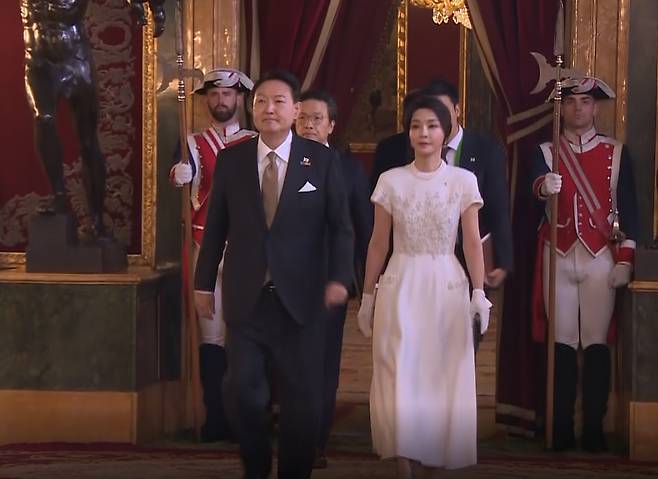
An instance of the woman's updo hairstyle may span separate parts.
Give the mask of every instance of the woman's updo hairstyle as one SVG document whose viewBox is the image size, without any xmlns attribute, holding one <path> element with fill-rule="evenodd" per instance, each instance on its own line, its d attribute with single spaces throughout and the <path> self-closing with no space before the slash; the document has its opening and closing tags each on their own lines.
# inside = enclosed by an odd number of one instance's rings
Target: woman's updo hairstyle
<svg viewBox="0 0 658 479">
<path fill-rule="evenodd" d="M 428 109 L 434 112 L 437 117 L 445 136 L 446 140 L 450 135 L 452 126 L 450 113 L 445 105 L 435 97 L 431 96 L 422 95 L 415 98 L 404 111 L 404 115 L 403 122 L 404 130 L 407 136 L 409 135 L 411 120 L 415 112 L 420 109 Z"/>
</svg>

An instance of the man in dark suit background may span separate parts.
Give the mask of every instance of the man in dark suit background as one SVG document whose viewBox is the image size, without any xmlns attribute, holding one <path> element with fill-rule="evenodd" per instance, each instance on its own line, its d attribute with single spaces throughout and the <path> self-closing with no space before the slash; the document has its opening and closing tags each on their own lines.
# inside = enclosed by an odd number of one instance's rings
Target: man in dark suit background
<svg viewBox="0 0 658 479">
<path fill-rule="evenodd" d="M 453 130 L 445 147 L 447 163 L 467 169 L 476 175 L 480 192 L 485 202 L 479 213 L 480 234 L 482 239 L 491 233 L 494 257 L 494 265 L 492 270 L 486 271 L 485 284 L 490 287 L 495 288 L 501 285 L 513 266 L 512 233 L 509 208 L 509 197 L 506 176 L 506 167 L 505 154 L 501 144 L 492 138 L 461 127 L 459 120 L 461 113 L 458 91 L 455 86 L 445 80 L 434 80 L 422 90 L 422 94 L 437 97 L 450 111 Z"/>
<path fill-rule="evenodd" d="M 217 266 L 224 255 L 224 280 L 222 293 L 227 329 L 228 370 L 224 385 L 226 408 L 238 436 L 246 478 L 266 478 L 271 472 L 271 447 L 267 409 L 270 393 L 265 363 L 272 362 L 279 396 L 280 412 L 279 419 L 278 476 L 282 478 L 310 478 L 320 417 L 321 380 L 323 369 L 327 309 L 345 303 L 352 280 L 353 235 L 343 183 L 337 159 L 331 151 L 318 143 L 292 135 L 291 127 L 298 113 L 299 82 L 287 71 L 275 70 L 264 75 L 254 86 L 253 117 L 259 136 L 221 152 L 214 175 L 210 205 L 195 277 L 195 300 L 198 310 L 211 313 Z"/>
<path fill-rule="evenodd" d="M 362 167 L 349 152 L 331 149 L 339 160 L 347 193 L 350 215 L 355 235 L 353 265 L 356 284 L 352 284 L 350 295 L 354 296 L 361 292 L 368 245 L 372 233 L 374 212 L 369 197 L 368 180 Z M 327 464 L 325 449 L 328 441 L 335 409 L 336 397 L 339 380 L 343 333 L 347 310 L 347 304 L 334 309 L 327 325 L 325 359 L 325 373 L 323 381 L 322 416 L 314 468 L 324 468 Z M 333 131 L 338 114 L 336 102 L 327 92 L 320 90 L 309 90 L 302 93 L 300 100 L 300 113 L 295 123 L 295 132 L 305 138 L 316 141 L 329 147 L 329 137 Z"/>
<path fill-rule="evenodd" d="M 476 175 L 479 189 L 484 201 L 484 205 L 479 212 L 480 233 L 483 238 L 490 234 L 493 247 L 493 269 L 486 271 L 485 283 L 488 287 L 495 288 L 501 285 L 513 267 L 512 234 L 509 207 L 509 197 L 507 184 L 505 154 L 501 144 L 492 138 L 461 127 L 459 120 L 461 113 L 458 91 L 455 86 L 445 80 L 434 80 L 421 90 L 420 94 L 436 97 L 447 107 L 451 115 L 452 131 L 445 148 L 447 163 L 467 169 Z M 380 164 L 372 172 L 380 174 L 386 170 L 409 163 L 413 159 L 408 156 L 399 156 L 395 157 L 388 153 L 375 158 L 375 165 Z M 408 143 L 408 139 L 401 133 L 398 142 L 404 141 Z M 372 184 L 376 184 L 378 177 L 372 177 Z M 461 255 L 461 248 L 457 247 L 457 254 Z"/>
<path fill-rule="evenodd" d="M 370 192 L 373 192 L 380 175 L 384 172 L 396 167 L 405 165 L 409 163 L 413 160 L 413 151 L 409 141 L 408 136 L 405 132 L 401 132 L 385 138 L 377 144 L 370 178 Z M 420 93 L 420 89 L 415 89 L 408 92 L 403 99 L 403 112 L 411 103 Z"/>
</svg>

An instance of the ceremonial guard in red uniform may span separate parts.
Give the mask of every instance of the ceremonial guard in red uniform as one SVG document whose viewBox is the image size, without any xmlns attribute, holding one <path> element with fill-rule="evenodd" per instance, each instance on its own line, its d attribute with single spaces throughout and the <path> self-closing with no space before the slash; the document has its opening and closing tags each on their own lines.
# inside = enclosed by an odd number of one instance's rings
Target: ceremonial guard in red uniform
<svg viewBox="0 0 658 479">
<path fill-rule="evenodd" d="M 598 100 L 614 98 L 614 92 L 601 80 L 591 77 L 569 79 L 563 82 L 563 133 L 560 138 L 559 165 L 560 175 L 551 172 L 554 154 L 551 142 L 540 145 L 533 159 L 533 192 L 541 201 L 558 193 L 557 232 L 555 346 L 555 378 L 553 444 L 554 450 L 565 450 L 575 446 L 573 415 L 577 391 L 577 348 L 582 346 L 584 353 L 582 380 L 583 433 L 582 444 L 584 450 L 595 452 L 607 450 L 603 429 L 603 420 L 606 413 L 610 382 L 611 360 L 608 342 L 615 301 L 615 289 L 629 284 L 632 274 L 637 224 L 637 213 L 632 164 L 627 147 L 615 139 L 597 133 L 594 125 Z M 538 341 L 544 341 L 546 332 L 545 312 L 548 304 L 549 238 L 549 220 L 540 225 L 535 290 L 533 336 Z"/>
<path fill-rule="evenodd" d="M 209 198 L 215 166 L 219 151 L 256 136 L 256 132 L 241 128 L 238 121 L 239 105 L 244 105 L 244 95 L 253 88 L 253 82 L 242 72 L 225 67 L 208 72 L 204 77 L 203 85 L 193 93 L 204 96 L 211 119 L 211 125 L 201 132 L 190 134 L 187 139 L 190 163 L 176 163 L 170 171 L 170 179 L 178 186 L 191 182 L 191 199 L 193 238 L 193 262 L 196 270 L 196 261 L 204 230 Z M 215 291 L 215 311 L 212 317 L 199 317 L 201 335 L 200 356 L 200 368 L 204 402 L 206 409 L 206 420 L 202 430 L 202 440 L 209 441 L 224 439 L 230 436 L 229 426 L 225 416 L 222 395 L 222 380 L 226 369 L 225 336 L 225 325 L 222 317 L 221 288 L 221 275 L 222 265 L 220 263 Z"/>
</svg>

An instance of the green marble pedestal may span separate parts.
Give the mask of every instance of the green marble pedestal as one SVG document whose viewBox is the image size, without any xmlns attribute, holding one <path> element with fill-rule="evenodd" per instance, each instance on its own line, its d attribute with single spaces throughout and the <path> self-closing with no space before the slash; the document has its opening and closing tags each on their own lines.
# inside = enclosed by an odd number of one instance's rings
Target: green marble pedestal
<svg viewBox="0 0 658 479">
<path fill-rule="evenodd" d="M 622 325 L 621 336 L 620 387 L 622 400 L 624 429 L 627 433 L 627 440 L 630 458 L 634 460 L 658 460 L 658 285 L 658 281 L 634 281 L 629 287 L 630 293 L 627 298 L 625 320 Z"/>
<path fill-rule="evenodd" d="M 131 267 L 125 274 L 38 274 L 15 270 L 0 272 L 0 424 L 0 443 L 59 441 L 111 441 L 136 443 L 151 439 L 167 429 L 165 410 L 170 407 L 168 394 L 176 392 L 176 384 L 180 374 L 180 277 L 177 269 L 161 270 Z"/>
</svg>

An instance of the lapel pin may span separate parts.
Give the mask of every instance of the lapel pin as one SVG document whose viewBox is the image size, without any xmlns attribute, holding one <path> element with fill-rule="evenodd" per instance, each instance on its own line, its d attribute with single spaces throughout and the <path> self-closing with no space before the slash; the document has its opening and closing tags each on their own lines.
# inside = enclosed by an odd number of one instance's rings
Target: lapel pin
<svg viewBox="0 0 658 479">
<path fill-rule="evenodd" d="M 305 157 L 304 156 L 301 162 L 301 165 L 304 166 L 310 166 L 311 164 L 311 160 L 309 158 Z"/>
<path fill-rule="evenodd" d="M 470 162 L 475 162 L 476 160 L 476 158 L 475 157 L 471 157 L 470 160 Z"/>
</svg>

